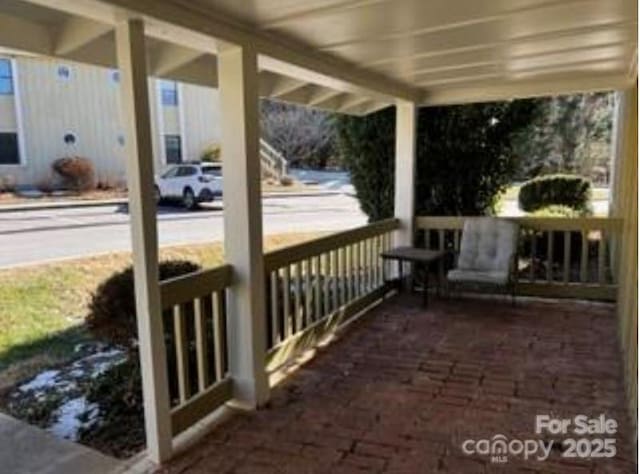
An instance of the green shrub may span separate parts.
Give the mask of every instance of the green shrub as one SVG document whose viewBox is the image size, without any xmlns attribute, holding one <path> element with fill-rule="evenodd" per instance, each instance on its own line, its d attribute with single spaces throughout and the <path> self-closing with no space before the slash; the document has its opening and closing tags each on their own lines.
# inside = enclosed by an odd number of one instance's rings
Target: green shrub
<svg viewBox="0 0 640 474">
<path fill-rule="evenodd" d="M 205 148 L 202 152 L 200 156 L 201 161 L 206 162 L 216 162 L 220 161 L 221 155 L 221 149 L 220 145 L 216 144 L 211 144 Z"/>
<path fill-rule="evenodd" d="M 89 308 L 89 313 L 86 319 L 87 325 L 92 334 L 98 339 L 129 348 L 134 348 L 137 337 L 137 329 L 134 287 L 133 267 L 129 267 L 114 274 L 98 286 L 90 301 Z M 160 279 L 163 280 L 200 270 L 200 266 L 192 262 L 180 260 L 161 262 L 159 266 Z"/>
<path fill-rule="evenodd" d="M 580 176 L 572 175 L 555 174 L 537 177 L 524 183 L 520 189 L 518 198 L 520 208 L 527 212 L 533 212 L 552 205 L 558 205 L 565 206 L 578 211 L 584 212 L 588 211 L 591 194 L 591 182 L 586 178 Z"/>
<path fill-rule="evenodd" d="M 132 358 L 109 369 L 91 381 L 87 389 L 87 402 L 97 405 L 99 412 L 99 422 L 81 429 L 79 436 L 80 441 L 118 458 L 128 458 L 143 449 L 145 445 L 144 411 L 140 365 L 138 358 Z"/>
<path fill-rule="evenodd" d="M 551 205 L 539 209 L 530 214 L 530 216 L 535 217 L 539 217 L 543 218 L 548 217 L 569 218 L 573 218 L 582 216 L 586 213 L 584 211 L 580 211 L 567 206 L 561 205 Z"/>
<path fill-rule="evenodd" d="M 75 156 L 73 157 L 66 157 L 55 160 L 52 165 L 53 170 L 63 179 L 63 185 L 78 192 L 87 191 L 95 187 L 95 173 L 93 163 L 87 158 Z"/>
</svg>

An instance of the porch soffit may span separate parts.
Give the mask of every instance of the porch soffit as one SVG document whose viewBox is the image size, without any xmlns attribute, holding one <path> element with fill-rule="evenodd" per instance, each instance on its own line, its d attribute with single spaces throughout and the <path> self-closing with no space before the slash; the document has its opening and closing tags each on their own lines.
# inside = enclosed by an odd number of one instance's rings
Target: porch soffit
<svg viewBox="0 0 640 474">
<path fill-rule="evenodd" d="M 217 87 L 216 52 L 234 43 L 255 48 L 260 58 L 260 95 L 266 97 L 356 115 L 370 113 L 402 99 L 425 105 L 433 105 L 624 88 L 636 80 L 637 34 L 637 4 L 632 0 L 422 0 L 262 0 L 258 2 L 239 2 L 235 0 L 4 0 L 0 5 L 0 47 L 111 67 L 116 66 L 113 27 L 118 20 L 135 13 L 146 18 L 150 75 Z"/>
</svg>

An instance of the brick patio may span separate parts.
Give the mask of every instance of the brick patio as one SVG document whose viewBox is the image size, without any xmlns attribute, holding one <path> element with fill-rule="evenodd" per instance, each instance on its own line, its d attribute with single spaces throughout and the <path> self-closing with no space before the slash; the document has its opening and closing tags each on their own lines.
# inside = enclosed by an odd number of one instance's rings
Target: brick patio
<svg viewBox="0 0 640 474">
<path fill-rule="evenodd" d="M 339 341 L 329 347 L 273 392 L 272 402 L 266 410 L 235 417 L 161 471 L 168 473 L 368 473 L 543 473 L 598 474 L 635 472 L 630 425 L 626 414 L 613 306 L 573 302 L 521 301 L 515 309 L 503 300 L 434 300 L 428 312 L 421 309 L 415 296 L 402 295 L 379 306 Z M 620 425 L 616 438 L 617 457 L 584 462 L 562 458 L 558 448 L 545 463 L 511 456 L 506 464 L 493 464 L 486 456 L 465 456 L 460 447 L 465 439 L 489 438 L 500 433 L 510 438 L 533 439 L 535 414 L 552 414 L 569 418 L 582 413 L 593 416 L 603 413 L 616 419 Z M 554 439 L 552 435 L 541 435 L 544 440 Z"/>
</svg>

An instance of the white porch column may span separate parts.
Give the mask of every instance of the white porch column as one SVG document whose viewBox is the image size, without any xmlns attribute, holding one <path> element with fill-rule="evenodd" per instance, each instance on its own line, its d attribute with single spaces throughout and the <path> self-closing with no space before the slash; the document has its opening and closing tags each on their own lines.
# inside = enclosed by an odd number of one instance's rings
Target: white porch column
<svg viewBox="0 0 640 474">
<path fill-rule="evenodd" d="M 171 455 L 171 433 L 166 358 L 162 325 L 159 281 L 156 218 L 156 207 L 154 199 L 153 159 L 144 31 L 143 21 L 135 19 L 120 23 L 116 29 L 116 39 L 118 62 L 122 77 L 121 86 L 124 122 L 126 133 L 127 173 L 132 242 L 137 319 L 144 402 L 147 448 L 150 459 L 161 463 Z"/>
<path fill-rule="evenodd" d="M 398 102 L 396 106 L 396 136 L 395 159 L 395 217 L 401 220 L 401 228 L 395 233 L 394 245 L 413 245 L 413 240 L 415 201 L 416 145 L 417 108 L 414 102 Z"/>
<path fill-rule="evenodd" d="M 234 267 L 234 280 L 228 304 L 228 329 L 229 369 L 234 382 L 234 400 L 247 408 L 259 407 L 267 401 L 269 396 L 268 378 L 265 371 L 266 335 L 265 279 L 263 255 L 261 192 L 261 168 L 259 156 L 259 117 L 257 56 L 254 50 L 244 47 L 233 47 L 218 54 L 218 75 L 222 121 L 221 146 L 224 169 L 223 191 L 224 209 L 225 261 Z"/>
</svg>

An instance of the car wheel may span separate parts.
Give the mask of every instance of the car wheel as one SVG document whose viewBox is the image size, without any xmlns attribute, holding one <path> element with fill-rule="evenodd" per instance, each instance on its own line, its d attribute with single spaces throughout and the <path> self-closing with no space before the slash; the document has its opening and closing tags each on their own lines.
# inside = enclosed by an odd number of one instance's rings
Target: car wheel
<svg viewBox="0 0 640 474">
<path fill-rule="evenodd" d="M 189 210 L 195 209 L 197 206 L 197 201 L 194 193 L 192 189 L 190 188 L 186 188 L 183 193 L 183 196 L 182 201 L 185 208 Z"/>
<path fill-rule="evenodd" d="M 158 186 L 155 186 L 154 191 L 155 200 L 156 204 L 157 205 L 161 204 L 162 200 L 162 197 L 161 192 Z"/>
</svg>

